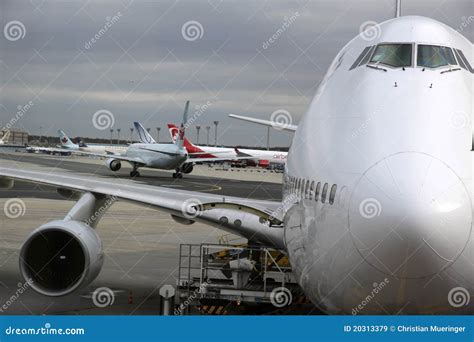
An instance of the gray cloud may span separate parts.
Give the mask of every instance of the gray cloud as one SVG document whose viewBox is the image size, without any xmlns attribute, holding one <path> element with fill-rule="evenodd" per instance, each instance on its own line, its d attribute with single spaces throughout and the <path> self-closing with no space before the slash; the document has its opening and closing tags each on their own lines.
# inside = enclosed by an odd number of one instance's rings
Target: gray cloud
<svg viewBox="0 0 474 342">
<path fill-rule="evenodd" d="M 19 20 L 26 26 L 25 38 L 12 42 L 0 36 L 0 124 L 9 121 L 18 106 L 32 100 L 36 104 L 16 125 L 37 134 L 41 125 L 44 133 L 53 135 L 59 127 L 74 135 L 108 138 L 109 132 L 96 130 L 92 124 L 92 115 L 99 109 L 109 109 L 115 116 L 115 127 L 127 132 L 133 120 L 139 120 L 149 127 L 165 127 L 166 123 L 179 121 L 185 100 L 190 99 L 193 105 L 212 104 L 195 122 L 204 125 L 211 124 L 213 120 L 220 120 L 220 143 L 264 145 L 266 129 L 227 119 L 227 113 L 235 113 L 267 118 L 277 109 L 288 110 L 297 122 L 305 110 L 332 59 L 342 47 L 359 32 L 360 24 L 368 20 L 380 22 L 393 17 L 395 0 L 376 1 L 252 1 L 248 0 L 230 1 L 122 1 L 66 2 L 33 0 L 27 3 L 8 0 L 0 3 L 1 27 L 11 20 Z M 472 1 L 413 0 L 403 2 L 403 13 L 430 16 L 458 29 L 467 16 L 474 15 Z M 203 28 L 202 38 L 195 41 L 184 40 L 181 33 L 182 25 L 189 20 L 199 21 Z M 264 49 L 262 45 L 297 11 L 299 16 L 276 41 Z M 272 145 L 289 145 L 292 135 L 283 132 L 273 132 Z M 122 14 L 100 38 L 86 50 L 85 45 L 118 13 Z M 474 22 L 462 32 L 472 41 Z M 189 137 L 196 136 L 193 128 Z"/>
</svg>

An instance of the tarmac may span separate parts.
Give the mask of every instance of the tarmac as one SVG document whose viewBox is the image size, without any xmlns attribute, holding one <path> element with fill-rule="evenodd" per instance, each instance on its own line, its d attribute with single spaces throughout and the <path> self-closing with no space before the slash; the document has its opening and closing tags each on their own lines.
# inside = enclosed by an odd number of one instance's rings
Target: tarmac
<svg viewBox="0 0 474 342">
<path fill-rule="evenodd" d="M 102 240 L 105 254 L 104 266 L 98 277 L 88 286 L 75 293 L 62 297 L 46 297 L 38 294 L 28 287 L 19 272 L 18 260 L 21 247 L 29 233 L 37 227 L 52 220 L 63 218 L 75 202 L 63 200 L 52 187 L 16 183 L 12 190 L 0 190 L 0 208 L 4 208 L 7 201 L 12 198 L 20 198 L 24 205 L 20 217 L 10 218 L 5 215 L 0 215 L 0 315 L 56 314 L 159 315 L 160 301 L 158 291 L 165 284 L 176 285 L 179 250 L 179 245 L 186 243 L 216 243 L 223 239 L 239 242 L 243 240 L 212 227 L 197 223 L 187 226 L 176 223 L 168 214 L 142 206 L 120 202 L 113 204 L 97 226 L 98 233 Z M 85 174 L 103 178 L 117 178 L 127 182 L 135 182 L 158 186 L 269 200 L 281 200 L 281 184 L 282 174 L 254 169 L 225 171 L 203 165 L 196 166 L 194 171 L 180 179 L 173 179 L 170 171 L 140 169 L 141 177 L 130 179 L 128 166 L 114 174 L 102 161 L 83 157 L 58 157 L 39 154 L 30 154 L 1 149 L 0 154 L 0 165 L 24 169 Z M 114 303 L 100 308 L 91 301 L 91 294 L 100 287 L 106 287 L 114 290 Z"/>
</svg>

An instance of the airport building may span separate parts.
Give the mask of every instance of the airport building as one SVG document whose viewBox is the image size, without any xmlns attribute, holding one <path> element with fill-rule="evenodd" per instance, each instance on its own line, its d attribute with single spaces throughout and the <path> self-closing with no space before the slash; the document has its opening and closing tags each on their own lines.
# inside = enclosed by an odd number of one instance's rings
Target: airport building
<svg viewBox="0 0 474 342">
<path fill-rule="evenodd" d="M 28 139 L 29 135 L 26 131 L 16 128 L 11 128 L 10 131 L 10 136 L 7 143 L 10 145 L 19 145 L 23 146 L 28 143 Z"/>
</svg>

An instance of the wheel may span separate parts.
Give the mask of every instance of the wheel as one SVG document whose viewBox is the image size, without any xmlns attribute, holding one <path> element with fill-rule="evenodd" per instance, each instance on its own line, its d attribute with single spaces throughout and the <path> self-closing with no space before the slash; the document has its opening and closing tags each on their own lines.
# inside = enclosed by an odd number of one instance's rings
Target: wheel
<svg viewBox="0 0 474 342">
<path fill-rule="evenodd" d="M 134 170 L 130 172 L 130 177 L 139 177 L 140 175 L 140 173 L 138 171 Z"/>
<path fill-rule="evenodd" d="M 178 173 L 177 176 L 177 178 L 182 179 L 183 177 L 182 173 Z"/>
<path fill-rule="evenodd" d="M 172 176 L 174 179 L 177 178 L 177 173 L 173 173 Z"/>
</svg>

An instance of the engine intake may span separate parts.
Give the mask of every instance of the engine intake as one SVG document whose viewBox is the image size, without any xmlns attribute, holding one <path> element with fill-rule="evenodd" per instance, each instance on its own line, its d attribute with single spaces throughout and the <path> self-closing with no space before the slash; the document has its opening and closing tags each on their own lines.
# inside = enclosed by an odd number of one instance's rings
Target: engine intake
<svg viewBox="0 0 474 342">
<path fill-rule="evenodd" d="M 38 228 L 31 233 L 22 247 L 20 254 L 20 270 L 25 280 L 32 282 L 31 287 L 41 294 L 49 296 L 64 296 L 91 283 L 99 273 L 103 264 L 103 254 L 102 243 L 96 231 L 81 221 L 60 221 L 50 222 Z"/>
<path fill-rule="evenodd" d="M 115 172 L 120 170 L 121 168 L 121 164 L 120 160 L 118 160 L 110 158 L 106 160 L 106 164 L 110 169 L 111 170 Z"/>
</svg>

